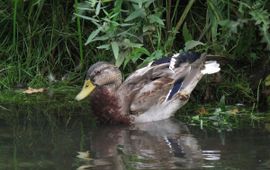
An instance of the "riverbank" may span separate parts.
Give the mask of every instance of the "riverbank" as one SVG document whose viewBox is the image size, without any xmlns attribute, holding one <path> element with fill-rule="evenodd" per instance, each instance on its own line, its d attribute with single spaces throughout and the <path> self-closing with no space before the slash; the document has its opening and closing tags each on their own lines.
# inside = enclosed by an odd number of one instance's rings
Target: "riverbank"
<svg viewBox="0 0 270 170">
<path fill-rule="evenodd" d="M 91 109 L 89 105 L 89 100 L 85 100 L 78 102 L 74 98 L 81 88 L 77 86 L 51 86 L 53 87 L 44 88 L 44 91 L 30 94 L 28 93 L 23 93 L 28 89 L 20 89 L 2 90 L 0 94 L 0 101 L 1 119 L 12 120 L 15 118 L 31 117 L 36 119 L 45 115 L 50 119 L 58 118 L 67 121 L 75 116 L 87 115 L 89 121 L 95 124 L 95 118 L 91 113 Z M 255 107 L 241 104 L 231 105 L 227 105 L 223 97 L 219 102 L 205 103 L 198 103 L 194 101 L 189 101 L 187 105 L 182 108 L 177 112 L 175 117 L 188 125 L 197 127 L 201 129 L 211 129 L 219 131 L 231 131 L 235 129 L 258 128 L 269 129 L 270 116 L 270 112 L 258 112 Z"/>
</svg>

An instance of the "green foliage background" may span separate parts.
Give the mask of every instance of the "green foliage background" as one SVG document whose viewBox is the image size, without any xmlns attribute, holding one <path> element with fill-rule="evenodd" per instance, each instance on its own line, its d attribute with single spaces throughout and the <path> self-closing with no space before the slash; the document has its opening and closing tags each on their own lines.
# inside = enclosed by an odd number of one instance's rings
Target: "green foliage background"
<svg viewBox="0 0 270 170">
<path fill-rule="evenodd" d="M 221 74 L 217 77 L 205 79 L 195 91 L 195 100 L 204 100 L 220 99 L 222 95 L 231 103 L 238 102 L 252 104 L 264 100 L 259 96 L 269 96 L 269 87 L 265 79 L 270 72 L 269 65 L 270 35 L 269 27 L 270 23 L 270 2 L 266 0 L 255 1 L 251 0 L 208 0 L 204 1 L 194 0 L 187 1 L 181 0 L 63 0 L 14 0 L 10 1 L 0 0 L 0 90 L 26 86 L 39 87 L 46 87 L 58 82 L 72 86 L 80 84 L 88 67 L 96 61 L 104 60 L 115 63 L 126 75 L 153 60 L 183 50 L 194 50 L 200 52 L 206 52 L 213 55 L 222 65 Z"/>
</svg>

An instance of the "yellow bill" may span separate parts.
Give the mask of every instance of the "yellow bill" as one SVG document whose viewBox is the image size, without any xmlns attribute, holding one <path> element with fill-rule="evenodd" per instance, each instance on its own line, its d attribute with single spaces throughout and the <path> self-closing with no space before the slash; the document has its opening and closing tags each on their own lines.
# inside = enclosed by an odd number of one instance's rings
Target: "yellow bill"
<svg viewBox="0 0 270 170">
<path fill-rule="evenodd" d="M 85 98 L 89 95 L 90 95 L 91 92 L 95 89 L 95 85 L 89 80 L 86 80 L 84 83 L 83 87 L 79 94 L 74 98 L 78 101 L 79 101 Z"/>
</svg>

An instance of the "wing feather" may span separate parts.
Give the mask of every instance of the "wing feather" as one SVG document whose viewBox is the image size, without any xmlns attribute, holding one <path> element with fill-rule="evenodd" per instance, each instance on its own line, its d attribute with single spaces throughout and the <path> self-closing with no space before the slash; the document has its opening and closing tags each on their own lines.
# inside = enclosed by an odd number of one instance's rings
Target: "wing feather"
<svg viewBox="0 0 270 170">
<path fill-rule="evenodd" d="M 190 93 L 194 88 L 199 80 L 202 76 L 201 70 L 203 67 L 205 59 L 205 54 L 202 54 L 200 58 L 198 55 L 194 55 L 189 58 L 189 54 L 182 55 L 178 54 L 173 56 L 175 61 L 169 62 L 168 58 L 154 62 L 146 67 L 140 69 L 136 71 L 127 78 L 123 83 L 118 90 L 119 100 L 120 98 L 120 103 L 123 107 L 125 113 L 130 113 L 137 114 L 142 113 L 146 111 L 151 107 L 172 99 L 177 93 L 181 93 L 182 90 Z"/>
</svg>

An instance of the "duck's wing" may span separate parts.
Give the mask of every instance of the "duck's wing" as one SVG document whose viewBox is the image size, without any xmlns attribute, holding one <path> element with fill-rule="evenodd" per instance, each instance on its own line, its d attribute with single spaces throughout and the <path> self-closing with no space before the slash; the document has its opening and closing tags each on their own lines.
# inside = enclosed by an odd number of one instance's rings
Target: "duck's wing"
<svg viewBox="0 0 270 170">
<path fill-rule="evenodd" d="M 205 69 L 205 61 L 206 55 L 204 54 L 200 55 L 195 53 L 186 53 L 182 54 L 176 54 L 172 56 L 169 60 L 159 61 L 154 62 L 148 66 L 138 70 L 128 77 L 120 88 L 122 92 L 122 102 L 125 103 L 126 108 L 124 108 L 132 113 L 136 114 L 144 112 L 153 106 L 159 105 L 162 103 L 174 100 L 178 96 L 184 95 L 186 101 L 188 99 L 189 95 L 203 75 L 209 73 L 209 70 Z M 207 63 L 211 65 L 210 73 L 216 66 L 211 63 Z M 203 71 L 205 70 L 205 74 Z"/>
<path fill-rule="evenodd" d="M 153 71 L 148 75 L 148 78 L 150 74 L 151 79 L 147 79 L 147 83 L 140 87 L 140 89 L 133 98 L 130 105 L 130 109 L 131 113 L 139 114 L 144 112 L 153 106 L 157 106 L 172 99 L 183 87 L 183 83 L 187 84 L 188 82 L 185 78 L 197 75 L 195 74 L 190 76 L 193 65 L 197 63 L 202 63 L 205 57 L 205 56 L 200 57 L 200 54 L 188 54 L 184 53 L 187 55 L 174 54 L 170 59 L 170 60 L 165 63 L 160 63 L 160 61 L 153 62 L 151 66 Z"/>
<path fill-rule="evenodd" d="M 134 104 L 139 103 L 145 101 L 145 106 L 142 107 L 145 108 L 150 105 L 152 105 L 156 98 L 166 93 L 165 89 L 169 89 L 174 80 L 173 81 L 172 75 L 173 75 L 172 71 L 168 69 L 170 63 L 164 63 L 156 65 L 150 65 L 141 69 L 137 70 L 128 77 L 119 88 L 117 91 L 118 98 L 121 111 L 124 114 L 130 113 L 132 104 L 135 112 L 142 109 L 137 108 Z M 160 89 L 164 89 L 163 91 Z"/>
</svg>

